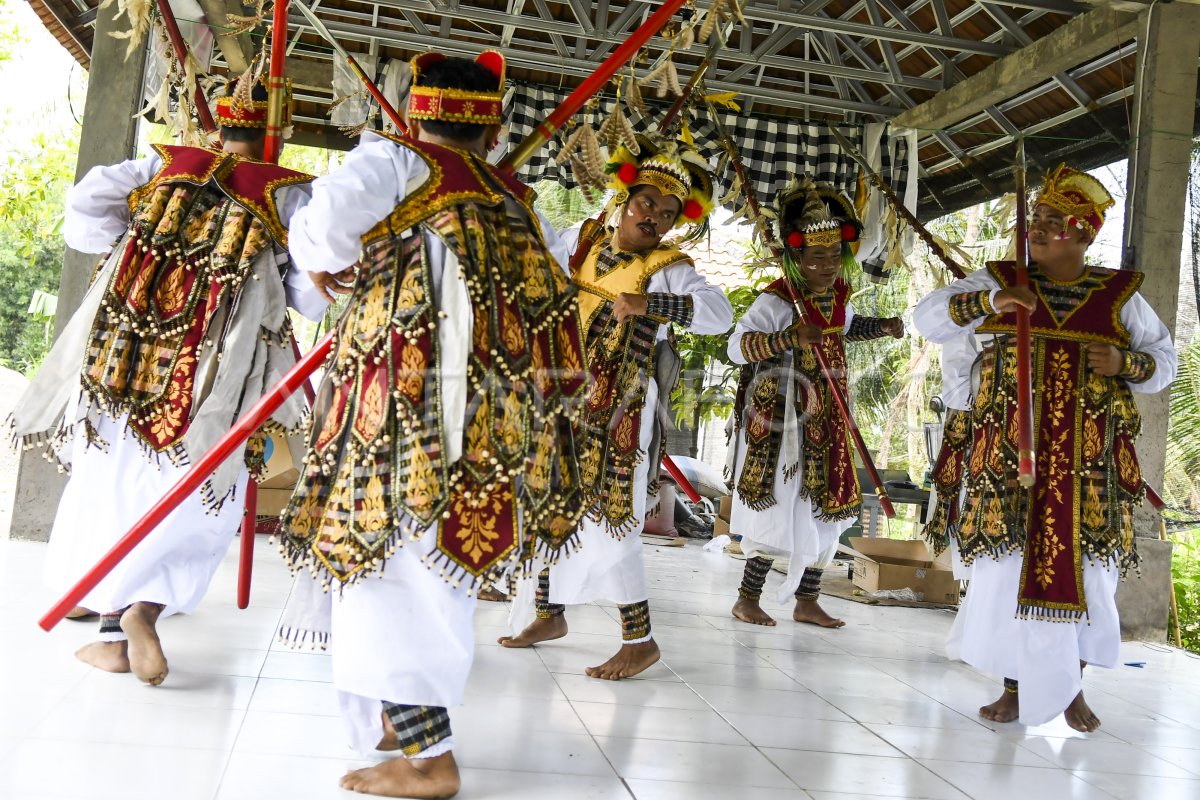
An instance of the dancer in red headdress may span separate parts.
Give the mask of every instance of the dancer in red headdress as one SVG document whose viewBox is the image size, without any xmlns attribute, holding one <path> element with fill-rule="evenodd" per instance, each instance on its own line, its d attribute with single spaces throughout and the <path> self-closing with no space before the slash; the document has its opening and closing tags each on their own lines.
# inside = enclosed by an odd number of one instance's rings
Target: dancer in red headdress
<svg viewBox="0 0 1200 800">
<path fill-rule="evenodd" d="M 308 276 L 292 267 L 286 252 L 288 223 L 309 197 L 310 176 L 262 162 L 268 93 L 261 84 L 238 91 L 231 90 L 216 103 L 221 148 L 156 145 L 152 157 L 92 169 L 68 194 L 63 233 L 69 246 L 84 253 L 111 252 L 14 414 L 15 431 L 31 446 L 46 438 L 71 476 L 59 505 L 47 555 L 47 582 L 63 592 L 84 574 L 232 423 L 294 364 L 287 304 L 318 320 L 328 304 Z M 199 604 L 242 519 L 242 491 L 249 475 L 243 459 L 231 458 L 84 599 L 84 606 L 101 612 L 100 639 L 76 653 L 82 661 L 112 672 L 132 672 L 152 686 L 162 683 L 168 668 L 155 626 L 161 613 L 190 612 Z M 305 413 L 300 399 L 285 404 L 272 419 L 286 428 L 299 428 Z"/>
<path fill-rule="evenodd" d="M 394 751 L 399 757 L 343 777 L 344 789 L 401 797 L 450 797 L 459 787 L 448 708 L 460 703 L 473 658 L 476 591 L 504 575 L 518 559 L 554 559 L 573 538 L 583 507 L 570 418 L 572 401 L 584 388 L 576 293 L 548 248 L 554 232 L 531 207 L 534 191 L 485 161 L 500 129 L 505 59 L 492 50 L 473 61 L 430 53 L 415 59 L 408 109 L 409 137 L 366 136 L 338 170 L 314 184 L 313 200 L 294 222 L 293 254 L 306 269 L 335 271 L 360 263 L 351 303 L 343 316 L 317 399 L 305 470 L 284 519 L 284 551 L 294 569 L 310 569 L 316 580 L 301 574 L 284 622 L 284 637 L 299 643 L 332 639 L 334 683 L 353 744 L 360 750 Z"/>
</svg>

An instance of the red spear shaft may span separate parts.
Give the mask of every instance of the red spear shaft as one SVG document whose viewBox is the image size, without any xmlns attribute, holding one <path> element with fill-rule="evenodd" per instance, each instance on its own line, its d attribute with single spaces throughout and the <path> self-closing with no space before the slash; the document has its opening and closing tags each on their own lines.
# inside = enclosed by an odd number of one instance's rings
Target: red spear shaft
<svg viewBox="0 0 1200 800">
<path fill-rule="evenodd" d="M 283 134 L 282 125 L 286 98 L 284 72 L 285 68 L 288 22 L 287 24 L 288 0 L 275 0 L 273 19 L 269 72 L 267 86 L 269 99 L 268 104 L 266 137 L 264 149 L 264 161 L 277 164 L 283 147 Z"/>
<path fill-rule="evenodd" d="M 1032 356 L 1030 311 L 1019 305 L 1015 307 L 1017 350 L 1016 356 L 1018 447 L 1018 483 L 1025 488 L 1031 488 L 1035 479 L 1032 404 Z M 1019 137 L 1017 148 L 1016 189 L 1016 286 L 1025 287 L 1029 286 L 1027 244 L 1027 209 L 1024 142 Z"/>
<path fill-rule="evenodd" d="M 156 0 L 163 24 L 180 64 L 185 66 L 189 57 L 189 53 L 168 0 Z M 217 126 L 213 118 L 206 98 L 200 86 L 196 84 L 194 101 L 200 122 L 206 133 L 211 134 L 217 131 Z"/>
<path fill-rule="evenodd" d="M 194 463 L 184 475 L 131 529 L 63 598 L 59 600 L 38 623 L 43 629 L 49 631 L 97 585 L 138 544 L 172 511 L 204 482 L 213 471 L 239 448 L 304 382 L 323 362 L 329 351 L 332 340 L 330 335 L 300 359 L 279 383 L 246 412 L 212 449 Z"/>
<path fill-rule="evenodd" d="M 532 154 L 551 139 L 562 125 L 578 111 L 586 101 L 604 86 L 612 77 L 649 39 L 655 35 L 684 4 L 686 0 L 665 0 L 658 10 L 653 14 L 591 75 L 580 84 L 557 109 L 528 136 L 506 159 L 503 166 L 510 169 L 509 164 L 524 164 Z"/>
</svg>

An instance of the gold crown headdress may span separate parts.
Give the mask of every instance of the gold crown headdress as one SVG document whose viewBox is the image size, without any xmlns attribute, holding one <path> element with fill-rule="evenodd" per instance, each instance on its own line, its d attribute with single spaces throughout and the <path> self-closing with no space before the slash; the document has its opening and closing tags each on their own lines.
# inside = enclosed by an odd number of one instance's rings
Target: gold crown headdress
<svg viewBox="0 0 1200 800">
<path fill-rule="evenodd" d="M 700 227 L 705 225 L 714 207 L 714 186 L 707 161 L 693 148 L 680 143 L 640 134 L 637 138 L 640 150 L 636 155 L 622 145 L 606 166 L 610 188 L 617 192 L 613 202 L 619 204 L 627 201 L 631 189 L 639 185 L 652 185 L 663 193 L 680 199 L 681 211 L 678 224 L 686 224 Z"/>
<path fill-rule="evenodd" d="M 860 239 L 862 226 L 856 215 L 853 204 L 846 195 L 827 184 L 815 184 L 810 177 L 800 178 L 796 175 L 780 194 L 777 205 L 783 241 L 789 248 L 800 248 L 808 246 L 830 246 L 840 244 L 855 247 Z M 797 205 L 801 207 L 799 213 L 795 213 Z"/>
<path fill-rule="evenodd" d="M 269 100 L 254 100 L 252 95 L 254 86 L 266 87 L 265 75 L 253 79 L 248 75 L 244 75 L 232 82 L 226 94 L 216 100 L 216 122 L 220 127 L 267 128 Z M 282 127 L 290 126 L 291 114 L 292 84 L 288 78 L 284 83 L 284 94 Z M 253 80 L 251 86 L 234 85 L 246 80 Z"/>
<path fill-rule="evenodd" d="M 1094 239 L 1105 222 L 1105 212 L 1116 203 L 1111 195 L 1099 180 L 1064 163 L 1057 166 L 1047 177 L 1033 205 L 1044 204 L 1064 213 L 1064 227 L 1076 227 L 1089 232 Z"/>
</svg>

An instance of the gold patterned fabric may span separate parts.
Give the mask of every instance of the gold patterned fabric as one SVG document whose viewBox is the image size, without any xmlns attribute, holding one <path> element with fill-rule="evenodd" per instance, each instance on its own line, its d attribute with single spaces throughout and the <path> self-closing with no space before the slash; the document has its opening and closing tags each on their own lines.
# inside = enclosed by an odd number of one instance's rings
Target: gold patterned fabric
<svg viewBox="0 0 1200 800">
<path fill-rule="evenodd" d="M 644 294 L 652 276 L 669 265 L 691 260 L 677 251 L 662 249 L 643 255 L 612 250 L 610 230 L 592 249 L 574 279 L 582 289 L 580 308 L 588 324 L 586 339 L 587 367 L 593 381 L 583 409 L 580 428 L 581 444 L 580 468 L 590 518 L 603 522 L 614 536 L 621 538 L 640 524 L 634 513 L 634 472 L 647 454 L 641 450 L 640 436 L 643 414 L 655 411 L 644 406 L 650 378 L 656 378 L 655 344 L 661 318 L 636 315 L 619 324 L 612 312 L 614 299 L 623 292 Z M 669 396 L 674 386 L 658 385 L 659 396 Z"/>
<path fill-rule="evenodd" d="M 112 417 L 128 414 L 128 427 L 149 452 L 165 454 L 179 464 L 183 459 L 181 443 L 193 412 L 198 366 L 208 350 L 220 351 L 224 327 L 237 304 L 238 295 L 257 258 L 275 243 L 272 227 L 221 187 L 219 179 L 244 165 L 252 172 L 259 166 L 222 153 L 195 148 L 172 148 L 162 172 L 151 183 L 134 193 L 132 220 L 121 257 L 112 273 L 91 330 L 82 373 L 83 389 L 92 405 Z"/>
<path fill-rule="evenodd" d="M 777 504 L 774 489 L 775 475 L 782 469 L 785 480 L 792 480 L 798 467 L 802 468 L 801 498 L 810 499 L 816 519 L 829 522 L 853 518 L 861 507 L 862 499 L 848 428 L 834 404 L 824 372 L 813 348 L 819 346 L 845 397 L 849 397 L 843 336 L 850 285 L 840 280 L 824 295 L 801 294 L 807 318 L 824 331 L 820 343 L 792 350 L 791 369 L 785 368 L 785 353 L 743 367 L 739 393 L 740 403 L 735 405 L 735 419 L 743 426 L 746 440 L 746 453 L 736 491 L 741 501 L 754 510 L 764 510 Z M 779 464 L 786 414 L 787 381 L 793 381 L 797 421 L 802 427 L 800 465 Z M 765 289 L 790 302 L 783 278 Z"/>
<path fill-rule="evenodd" d="M 960 409 L 948 409 L 943 429 L 942 445 L 932 472 L 932 482 L 936 492 L 936 503 L 929 522 L 924 527 L 923 534 L 935 556 L 941 554 L 950 544 L 952 532 L 957 523 L 960 512 L 960 499 L 964 467 L 964 458 L 970 442 L 970 412 Z"/>
<path fill-rule="evenodd" d="M 1127 349 L 1130 335 L 1119 320 L 1120 310 L 1141 281 L 1140 273 L 1089 268 L 1078 281 L 1056 284 L 1031 267 L 1030 282 L 1042 301 L 1031 315 L 1035 483 L 1029 491 L 1017 484 L 1016 361 L 1015 314 L 995 314 L 978 329 L 999 334 L 981 358 L 981 381 L 973 407 L 969 449 L 965 457 L 966 498 L 957 532 L 961 555 L 967 563 L 984 553 L 993 557 L 1016 551 L 1024 553 L 1018 610 L 1022 616 L 1051 620 L 1078 620 L 1087 613 L 1082 576 L 1083 558 L 1127 568 L 1137 563 L 1132 524 L 1133 510 L 1143 497 L 1143 484 L 1133 441 L 1140 431 L 1140 417 L 1128 385 L 1121 378 L 1101 376 L 1087 367 L 1087 342 L 1106 341 Z M 1010 264 L 993 264 L 988 267 L 1003 288 L 1014 284 L 1014 274 Z"/>
<path fill-rule="evenodd" d="M 424 218 L 405 201 L 387 222 L 368 235 L 352 302 L 342 319 L 317 402 L 304 474 L 284 516 L 286 554 L 295 569 L 305 565 L 341 585 L 380 571 L 385 561 L 405 540 L 437 525 L 437 548 L 428 560 L 451 581 L 486 585 L 502 575 L 516 558 L 552 561 L 568 549 L 583 509 L 570 407 L 583 390 L 582 354 L 574 290 L 550 257 L 530 209 L 511 200 L 488 203 L 485 195 L 459 202 L 438 199 L 444 185 L 414 195 L 426 211 Z M 472 344 L 467 366 L 466 419 L 446 420 L 443 399 L 446 388 L 437 330 L 444 324 L 437 307 L 427 239 L 430 233 L 457 257 L 470 296 Z M 438 152 L 439 169 L 453 181 L 476 180 L 505 197 L 483 162 L 458 151 Z M 447 456 L 449 427 L 463 431 L 462 457 L 451 463 Z"/>
</svg>

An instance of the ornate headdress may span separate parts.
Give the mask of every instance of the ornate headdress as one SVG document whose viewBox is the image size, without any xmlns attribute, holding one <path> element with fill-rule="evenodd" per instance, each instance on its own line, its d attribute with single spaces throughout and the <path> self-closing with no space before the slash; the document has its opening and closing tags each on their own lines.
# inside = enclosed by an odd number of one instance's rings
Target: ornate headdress
<svg viewBox="0 0 1200 800">
<path fill-rule="evenodd" d="M 418 85 L 420 75 L 434 64 L 447 59 L 446 55 L 431 51 L 411 59 L 412 85 L 409 92 L 408 117 L 413 119 L 468 123 L 481 125 L 498 124 L 502 123 L 502 115 L 506 65 L 505 57 L 496 50 L 485 50 L 474 61 L 496 76 L 498 82 L 496 91 L 472 91 L 449 88 L 438 88 Z"/>
<path fill-rule="evenodd" d="M 632 189 L 640 185 L 649 185 L 657 188 L 665 195 L 673 196 L 680 200 L 682 210 L 676 225 L 693 225 L 696 231 L 703 230 L 714 207 L 714 188 L 708 162 L 697 150 L 681 143 L 640 134 L 637 139 L 641 151 L 636 155 L 622 145 L 606 166 L 610 188 L 616 192 L 613 202 L 619 205 L 627 200 Z"/>
<path fill-rule="evenodd" d="M 1094 239 L 1105 221 L 1105 212 L 1116 203 L 1109 192 L 1099 180 L 1085 173 L 1070 167 L 1063 162 L 1047 176 L 1034 204 L 1047 204 L 1065 215 L 1065 228 L 1072 226 L 1089 232 Z"/>
<path fill-rule="evenodd" d="M 261 76 L 248 87 L 244 87 L 241 82 L 250 80 L 249 76 L 230 82 L 226 94 L 216 100 L 216 123 L 222 127 L 233 127 L 266 129 L 267 123 L 269 101 L 253 99 L 253 89 L 261 86 L 265 91 L 266 87 L 265 79 Z M 286 128 L 291 124 L 291 111 L 292 89 L 291 79 L 284 81 L 284 97 L 282 126 Z"/>
<path fill-rule="evenodd" d="M 776 208 L 784 250 L 784 270 L 794 282 L 804 282 L 795 261 L 795 253 L 806 247 L 840 245 L 844 270 L 848 271 L 855 263 L 854 254 L 857 250 L 862 231 L 862 225 L 848 196 L 828 184 L 815 184 L 810 177 L 793 176 L 778 197 Z"/>
</svg>

